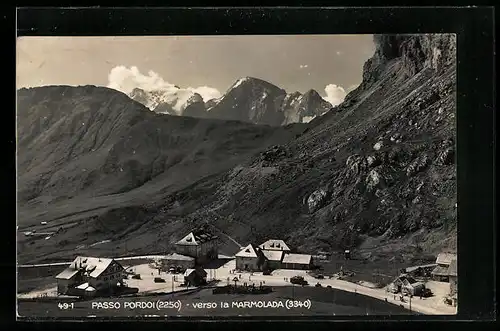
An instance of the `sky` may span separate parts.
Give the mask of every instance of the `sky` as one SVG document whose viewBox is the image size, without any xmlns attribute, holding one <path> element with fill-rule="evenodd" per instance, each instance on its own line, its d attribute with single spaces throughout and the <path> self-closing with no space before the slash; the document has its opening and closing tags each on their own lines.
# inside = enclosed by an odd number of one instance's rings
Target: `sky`
<svg viewBox="0 0 500 331">
<path fill-rule="evenodd" d="M 361 82 L 363 63 L 374 54 L 373 35 L 252 35 L 248 36 L 152 36 L 120 37 L 22 37 L 17 39 L 17 88 L 50 85 L 87 85 L 108 86 L 128 93 L 135 87 L 146 89 L 186 89 L 200 93 L 205 100 L 220 96 L 240 78 L 249 76 L 265 80 L 276 85 L 290 93 L 297 91 L 304 93 L 311 89 L 318 91 L 325 99 L 336 103 Z"/>
</svg>

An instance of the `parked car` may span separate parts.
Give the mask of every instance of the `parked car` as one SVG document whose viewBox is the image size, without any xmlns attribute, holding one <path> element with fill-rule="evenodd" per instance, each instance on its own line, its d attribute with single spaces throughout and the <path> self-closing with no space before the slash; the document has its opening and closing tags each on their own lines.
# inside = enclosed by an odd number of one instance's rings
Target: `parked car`
<svg viewBox="0 0 500 331">
<path fill-rule="evenodd" d="M 163 278 L 159 277 L 155 277 L 154 280 L 155 283 L 165 283 L 165 280 Z"/>
<path fill-rule="evenodd" d="M 141 275 L 139 274 L 134 274 L 133 276 L 132 274 L 132 279 L 139 279 L 140 280 L 141 279 Z"/>
<path fill-rule="evenodd" d="M 301 276 L 294 276 L 290 278 L 290 282 L 293 284 L 301 285 L 303 286 L 308 284 L 308 282 Z"/>
<path fill-rule="evenodd" d="M 429 297 L 433 296 L 433 291 L 432 293 L 431 289 L 427 288 L 424 288 L 422 291 L 422 297 Z"/>
</svg>

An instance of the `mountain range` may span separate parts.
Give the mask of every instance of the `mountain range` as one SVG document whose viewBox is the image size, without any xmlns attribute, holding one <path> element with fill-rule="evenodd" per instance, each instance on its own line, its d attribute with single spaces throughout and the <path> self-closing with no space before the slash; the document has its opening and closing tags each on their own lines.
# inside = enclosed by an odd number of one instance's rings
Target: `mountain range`
<svg viewBox="0 0 500 331">
<path fill-rule="evenodd" d="M 383 256 L 400 259 L 407 259 L 444 250 L 456 250 L 456 184 L 455 153 L 456 41 L 454 35 L 436 35 L 375 35 L 376 52 L 363 66 L 363 80 L 359 87 L 349 93 L 342 104 L 331 108 L 319 100 L 316 92 L 289 94 L 269 83 L 253 78 L 239 80 L 219 99 L 202 104 L 198 98 L 184 107 L 165 106 L 163 113 L 177 112 L 175 116 L 151 111 L 144 103 L 155 109 L 165 102 L 135 101 L 142 94 L 138 89 L 132 97 L 112 89 L 92 86 L 52 86 L 18 90 L 18 225 L 20 231 L 63 229 L 49 240 L 18 237 L 18 260 L 23 263 L 72 259 L 75 254 L 99 254 L 112 256 L 163 252 L 171 248 L 170 244 L 195 226 L 206 223 L 241 244 L 279 237 L 301 251 L 353 249 L 366 259 L 375 260 Z M 222 250 L 232 255 L 239 247 L 228 243 Z M 49 222 L 41 228 L 40 222 Z"/>
<path fill-rule="evenodd" d="M 200 118 L 206 118 L 230 120 L 237 120 L 257 124 L 276 126 L 285 125 L 293 123 L 306 123 L 316 117 L 322 115 L 331 109 L 332 105 L 326 101 L 314 90 L 310 90 L 303 94 L 296 92 L 289 94 L 284 90 L 266 81 L 252 77 L 247 77 L 237 80 L 224 95 L 217 99 L 207 100 L 206 104 L 198 93 L 180 89 L 175 93 L 159 90 L 145 91 L 137 87 L 128 95 L 133 99 L 143 104 L 154 112 L 164 114 L 188 116 Z"/>
</svg>

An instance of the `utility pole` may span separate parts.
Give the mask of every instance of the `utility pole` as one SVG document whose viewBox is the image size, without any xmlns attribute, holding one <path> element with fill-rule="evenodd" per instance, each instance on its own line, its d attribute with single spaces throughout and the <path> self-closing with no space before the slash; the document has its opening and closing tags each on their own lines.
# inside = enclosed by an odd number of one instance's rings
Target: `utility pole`
<svg viewBox="0 0 500 331">
<path fill-rule="evenodd" d="M 174 276 L 172 276 L 172 298 L 174 294 L 173 295 L 174 289 Z"/>
<path fill-rule="evenodd" d="M 412 298 L 412 294 L 410 294 L 409 297 L 409 307 L 410 313 L 412 311 L 411 304 Z"/>
</svg>

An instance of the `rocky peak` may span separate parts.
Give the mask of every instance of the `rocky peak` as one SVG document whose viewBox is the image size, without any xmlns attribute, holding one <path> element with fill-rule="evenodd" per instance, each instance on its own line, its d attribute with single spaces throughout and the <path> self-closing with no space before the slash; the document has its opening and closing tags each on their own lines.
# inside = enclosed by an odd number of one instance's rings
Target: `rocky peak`
<svg viewBox="0 0 500 331">
<path fill-rule="evenodd" d="M 143 90 L 139 88 L 134 88 L 130 94 L 129 96 L 134 100 L 143 104 L 146 105 L 148 101 L 148 97 L 147 93 Z"/>
<path fill-rule="evenodd" d="M 453 34 L 422 34 L 420 35 L 374 35 L 374 41 L 376 48 L 373 57 L 366 62 L 363 69 L 363 83 L 366 84 L 375 81 L 379 75 L 390 62 L 394 60 L 400 60 L 402 65 L 403 70 L 408 78 L 427 68 L 440 71 L 446 67 L 453 64 L 456 60 L 456 36 Z"/>
<path fill-rule="evenodd" d="M 280 125 L 283 120 L 283 115 L 280 111 L 279 107 L 283 97 L 287 94 L 284 90 L 264 80 L 252 77 L 245 77 L 236 81 L 216 105 L 213 106 L 209 109 L 210 117 L 228 120 L 236 120 L 249 122 L 257 124 L 275 125 Z"/>
<path fill-rule="evenodd" d="M 265 91 L 274 94 L 287 94 L 284 90 L 264 80 L 258 78 L 247 76 L 236 81 L 230 89 L 229 91 L 239 88 L 244 89 L 252 89 L 258 91 Z"/>
<path fill-rule="evenodd" d="M 313 99 L 322 99 L 322 98 L 316 90 L 312 89 L 310 89 L 304 94 L 304 98 Z"/>
</svg>

